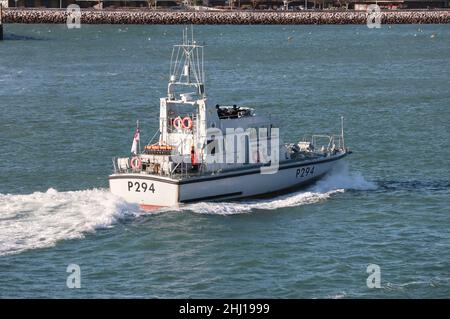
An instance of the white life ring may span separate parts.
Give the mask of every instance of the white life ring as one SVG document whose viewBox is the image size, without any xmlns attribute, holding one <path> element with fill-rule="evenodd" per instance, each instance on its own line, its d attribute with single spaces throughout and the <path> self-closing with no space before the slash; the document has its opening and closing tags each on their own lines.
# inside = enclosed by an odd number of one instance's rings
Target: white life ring
<svg viewBox="0 0 450 319">
<path fill-rule="evenodd" d="M 132 169 L 136 170 L 137 169 L 141 169 L 142 165 L 142 162 L 140 158 L 136 156 L 132 158 L 130 162 L 131 164 Z"/>
<path fill-rule="evenodd" d="M 193 125 L 193 122 L 191 118 L 187 116 L 182 119 L 182 124 L 183 128 L 188 129 L 192 129 Z M 187 120 L 187 125 L 185 125 L 185 124 Z"/>
<path fill-rule="evenodd" d="M 173 124 L 174 128 L 179 129 L 181 129 L 183 125 L 183 121 L 179 115 L 178 117 L 177 117 L 173 120 Z"/>
</svg>

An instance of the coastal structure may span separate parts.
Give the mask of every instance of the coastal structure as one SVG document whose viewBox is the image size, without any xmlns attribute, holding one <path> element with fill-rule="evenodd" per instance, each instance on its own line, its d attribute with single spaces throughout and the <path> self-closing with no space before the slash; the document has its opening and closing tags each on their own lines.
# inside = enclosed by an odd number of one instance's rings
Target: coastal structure
<svg viewBox="0 0 450 319">
<path fill-rule="evenodd" d="M 253 24 L 367 24 L 367 11 L 333 11 L 329 10 L 319 11 L 205 11 L 167 11 L 145 10 L 81 10 L 81 23 L 86 24 Z M 386 24 L 450 24 L 450 10 L 418 10 L 410 11 L 390 10 L 381 12 L 381 23 Z M 31 10 L 12 9 L 4 10 L 3 17 L 4 23 L 55 23 L 62 24 L 66 23 L 68 13 L 64 10 L 45 9 Z"/>
<path fill-rule="evenodd" d="M 215 7 L 223 9 L 240 9 L 244 10 L 253 9 L 265 10 L 269 9 L 276 10 L 302 10 L 306 8 L 311 9 L 346 9 L 365 10 L 369 4 L 377 4 L 383 9 L 419 9 L 450 8 L 450 0 L 382 0 L 378 1 L 372 0 L 298 0 L 294 1 L 286 0 L 99 0 L 95 1 L 89 0 L 2 0 L 4 7 L 16 8 L 65 8 L 71 4 L 77 4 L 83 8 L 95 8 L 100 9 L 126 7 L 145 8 L 175 8 L 179 9 L 194 5 L 200 5 L 206 7 Z"/>
</svg>

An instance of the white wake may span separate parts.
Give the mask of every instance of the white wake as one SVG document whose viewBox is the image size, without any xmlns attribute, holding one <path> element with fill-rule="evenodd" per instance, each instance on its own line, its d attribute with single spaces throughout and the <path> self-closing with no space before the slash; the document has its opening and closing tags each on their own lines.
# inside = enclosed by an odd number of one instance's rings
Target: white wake
<svg viewBox="0 0 450 319">
<path fill-rule="evenodd" d="M 105 189 L 96 189 L 79 191 L 59 192 L 50 188 L 46 193 L 38 192 L 26 195 L 0 194 L 0 255 L 14 254 L 30 249 L 49 247 L 53 246 L 57 241 L 68 239 L 83 238 L 85 234 L 100 228 L 110 227 L 119 219 L 128 214 L 134 214 L 139 210 L 132 205 L 128 205 Z"/>
<path fill-rule="evenodd" d="M 226 215 L 248 213 L 254 210 L 273 210 L 281 208 L 293 207 L 302 205 L 315 203 L 326 200 L 333 195 L 338 193 L 342 193 L 346 190 L 373 190 L 377 188 L 375 183 L 365 180 L 361 173 L 357 172 L 350 172 L 348 163 L 344 161 L 336 165 L 333 170 L 313 185 L 300 191 L 268 199 L 234 202 L 204 202 L 196 203 L 180 207 L 180 209 L 188 210 L 197 213 Z"/>
<path fill-rule="evenodd" d="M 140 211 L 137 205 L 128 204 L 118 197 L 110 193 L 108 189 L 95 189 L 79 191 L 59 192 L 50 188 L 46 193 L 38 192 L 26 195 L 0 194 L 0 256 L 17 253 L 30 249 L 42 248 L 54 246 L 60 240 L 83 238 L 86 234 L 101 228 L 111 227 L 120 219 L 149 212 Z M 326 200 L 337 193 L 341 193 L 348 189 L 363 190 L 375 189 L 376 185 L 365 180 L 360 173 L 350 173 L 347 164 L 344 162 L 321 180 L 312 186 L 301 191 L 269 199 L 234 202 L 206 202 L 196 203 L 175 208 L 166 208 L 152 213 L 179 212 L 190 211 L 196 213 L 226 215 L 247 213 L 257 210 L 271 210 L 315 203 Z"/>
</svg>

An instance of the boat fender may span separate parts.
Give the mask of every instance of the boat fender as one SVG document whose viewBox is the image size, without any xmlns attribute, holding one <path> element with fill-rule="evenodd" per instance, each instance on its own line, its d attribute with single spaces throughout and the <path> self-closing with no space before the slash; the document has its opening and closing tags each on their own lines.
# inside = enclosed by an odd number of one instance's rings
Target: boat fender
<svg viewBox="0 0 450 319">
<path fill-rule="evenodd" d="M 191 118 L 187 116 L 183 118 L 182 122 L 183 128 L 188 129 L 192 129 L 193 125 L 193 122 Z M 187 121 L 187 125 L 186 123 Z"/>
<path fill-rule="evenodd" d="M 131 165 L 132 169 L 141 169 L 142 165 L 142 162 L 140 158 L 136 156 L 131 159 Z"/>
<path fill-rule="evenodd" d="M 191 163 L 194 167 L 195 166 L 199 163 L 197 163 L 197 158 L 195 152 L 194 146 L 192 144 L 191 151 Z"/>
<path fill-rule="evenodd" d="M 177 129 L 181 129 L 182 125 L 183 125 L 183 121 L 179 115 L 178 117 L 176 117 L 173 121 L 173 126 Z"/>
</svg>

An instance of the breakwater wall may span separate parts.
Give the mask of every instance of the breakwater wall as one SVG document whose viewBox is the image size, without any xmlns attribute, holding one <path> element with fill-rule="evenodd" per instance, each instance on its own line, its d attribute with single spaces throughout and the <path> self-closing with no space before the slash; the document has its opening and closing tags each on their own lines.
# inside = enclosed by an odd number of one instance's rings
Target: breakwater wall
<svg viewBox="0 0 450 319">
<path fill-rule="evenodd" d="M 195 12 L 189 11 L 182 12 L 178 11 L 124 10 L 81 10 L 81 23 L 92 24 L 365 24 L 367 20 L 367 13 L 360 11 L 318 11 L 300 12 L 242 11 L 200 11 Z M 443 10 L 439 11 L 390 11 L 382 12 L 382 24 L 450 24 L 450 11 Z M 30 10 L 10 9 L 4 11 L 4 22 L 9 23 L 66 23 L 68 13 L 64 10 L 38 9 Z"/>
</svg>

